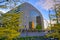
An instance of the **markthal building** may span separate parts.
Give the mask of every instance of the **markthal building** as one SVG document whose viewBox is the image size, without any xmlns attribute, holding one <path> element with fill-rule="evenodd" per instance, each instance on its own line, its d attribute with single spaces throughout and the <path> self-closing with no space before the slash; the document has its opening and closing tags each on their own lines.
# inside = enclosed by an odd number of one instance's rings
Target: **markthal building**
<svg viewBox="0 0 60 40">
<path fill-rule="evenodd" d="M 26 2 L 22 4 L 13 9 L 6 13 L 16 12 L 15 13 L 19 12 L 23 12 L 23 16 L 22 14 L 23 18 L 22 23 L 21 25 L 28 29 L 35 28 L 36 28 L 37 25 L 41 25 L 42 29 L 44 28 L 43 16 L 42 15 L 36 8 L 29 3 Z"/>
</svg>

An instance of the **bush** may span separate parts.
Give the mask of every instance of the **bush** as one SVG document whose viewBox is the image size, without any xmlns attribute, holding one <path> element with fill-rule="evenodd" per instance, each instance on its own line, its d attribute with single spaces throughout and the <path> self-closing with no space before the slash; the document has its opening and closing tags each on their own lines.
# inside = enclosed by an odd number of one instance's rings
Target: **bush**
<svg viewBox="0 0 60 40">
<path fill-rule="evenodd" d="M 37 24 L 36 29 L 41 30 L 42 30 L 42 26 L 40 25 L 38 25 Z"/>
</svg>

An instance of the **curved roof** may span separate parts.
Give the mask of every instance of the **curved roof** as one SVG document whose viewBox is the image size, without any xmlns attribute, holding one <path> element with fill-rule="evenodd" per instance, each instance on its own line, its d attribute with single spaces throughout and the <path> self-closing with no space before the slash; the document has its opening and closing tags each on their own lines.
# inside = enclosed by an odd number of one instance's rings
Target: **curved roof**
<svg viewBox="0 0 60 40">
<path fill-rule="evenodd" d="M 16 14 L 16 10 L 21 9 L 22 7 L 23 10 L 19 10 L 19 12 L 24 10 L 24 11 L 27 9 L 32 10 L 35 10 L 40 16 L 41 17 L 43 18 L 42 14 L 38 11 L 40 10 L 38 10 L 33 6 L 29 3 L 26 2 L 22 4 L 17 7 L 12 9 L 13 10 L 11 10 L 6 13 L 14 13 L 15 12 Z M 26 8 L 26 7 L 27 7 L 28 8 Z M 24 9 L 25 7 L 25 10 Z M 27 11 L 28 11 L 29 10 L 27 10 Z"/>
<path fill-rule="evenodd" d="M 26 2 L 20 5 L 15 8 L 14 8 L 6 13 L 10 13 L 14 11 L 19 9 L 20 8 L 21 8 L 25 7 L 26 9 L 26 6 L 30 8 L 29 11 L 32 7 L 32 9 L 40 13 L 40 17 L 41 16 L 43 15 L 38 11 L 40 10 L 38 10 L 33 6 L 29 3 Z"/>
<path fill-rule="evenodd" d="M 39 13 L 40 13 L 41 18 L 42 16 L 42 15 L 39 11 L 39 10 L 35 8 L 32 4 L 26 2 L 22 4 L 21 5 L 25 7 L 26 6 L 27 6 L 31 9 L 28 10 L 34 10 Z"/>
<path fill-rule="evenodd" d="M 29 12 L 33 10 L 39 14 L 41 18 L 41 22 L 43 26 L 44 25 L 43 21 L 43 17 L 41 13 L 32 5 L 29 3 L 26 2 L 22 4 L 11 10 L 6 13 L 16 13 L 21 11 L 29 13 L 27 12 Z"/>
</svg>

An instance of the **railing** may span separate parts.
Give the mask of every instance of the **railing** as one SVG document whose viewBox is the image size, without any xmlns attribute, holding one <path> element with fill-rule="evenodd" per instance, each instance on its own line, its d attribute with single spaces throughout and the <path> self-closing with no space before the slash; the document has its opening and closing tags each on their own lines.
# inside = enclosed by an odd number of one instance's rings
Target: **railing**
<svg viewBox="0 0 60 40">
<path fill-rule="evenodd" d="M 47 34 L 48 33 L 44 31 L 46 30 L 39 30 L 35 29 L 23 30 L 22 29 L 20 30 L 21 34 L 20 37 L 23 37 L 32 36 L 30 37 L 35 36 L 43 36 Z"/>
<path fill-rule="evenodd" d="M 22 37 L 16 39 L 18 40 L 59 40 L 59 38 L 46 38 L 42 36 L 37 36 L 33 37 Z"/>
<path fill-rule="evenodd" d="M 45 32 L 45 30 L 44 30 L 32 29 L 26 30 L 28 29 L 24 30 L 26 29 L 21 29 L 18 31 L 23 32 Z"/>
</svg>

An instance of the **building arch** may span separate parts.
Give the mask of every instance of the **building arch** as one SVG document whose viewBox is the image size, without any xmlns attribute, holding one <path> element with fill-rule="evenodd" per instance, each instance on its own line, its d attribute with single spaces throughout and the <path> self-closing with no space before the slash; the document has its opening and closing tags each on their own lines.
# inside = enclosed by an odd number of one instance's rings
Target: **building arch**
<svg viewBox="0 0 60 40">
<path fill-rule="evenodd" d="M 28 30 L 29 28 L 29 24 L 31 16 L 30 17 L 30 12 L 33 11 L 39 15 L 38 18 L 39 21 L 38 21 L 42 27 L 43 30 L 44 26 L 43 17 L 42 15 L 36 8 L 29 3 L 26 2 L 13 9 L 6 13 L 15 13 L 23 11 L 23 21 L 22 25 L 26 27 Z M 34 20 L 32 17 L 32 22 Z M 35 19 L 37 20 L 36 17 Z M 25 21 L 25 22 L 24 23 L 24 21 Z M 35 25 L 35 24 L 34 23 L 34 25 Z"/>
</svg>

